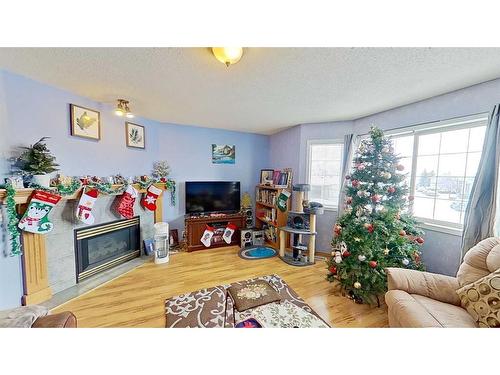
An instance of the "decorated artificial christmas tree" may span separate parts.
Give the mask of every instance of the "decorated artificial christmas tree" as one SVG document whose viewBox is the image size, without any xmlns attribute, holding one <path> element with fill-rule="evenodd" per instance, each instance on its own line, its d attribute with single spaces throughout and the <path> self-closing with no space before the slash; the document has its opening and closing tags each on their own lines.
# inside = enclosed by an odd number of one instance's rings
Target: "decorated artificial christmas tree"
<svg viewBox="0 0 500 375">
<path fill-rule="evenodd" d="M 334 251 L 332 258 L 328 262 L 328 280 L 339 283 L 344 291 L 358 303 L 377 303 L 379 298 L 387 289 L 387 281 L 384 269 L 388 267 L 396 267 L 423 270 L 419 248 L 424 242 L 421 236 L 423 232 L 416 226 L 416 221 L 406 210 L 411 197 L 408 196 L 404 166 L 399 162 L 400 158 L 396 155 L 391 141 L 385 137 L 381 129 L 371 128 L 370 138 L 362 141 L 354 157 L 354 166 L 351 174 L 346 176 L 345 203 L 345 211 L 335 224 L 332 244 Z"/>
</svg>

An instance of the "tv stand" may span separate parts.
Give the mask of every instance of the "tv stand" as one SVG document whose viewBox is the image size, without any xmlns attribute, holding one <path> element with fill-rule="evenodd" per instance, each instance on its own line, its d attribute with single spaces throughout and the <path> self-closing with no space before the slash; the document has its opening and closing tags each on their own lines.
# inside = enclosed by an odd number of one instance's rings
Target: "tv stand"
<svg viewBox="0 0 500 375">
<path fill-rule="evenodd" d="M 239 213 L 227 214 L 220 214 L 186 215 L 185 220 L 185 224 L 187 247 L 188 252 L 227 246 L 240 246 L 240 229 L 245 227 L 245 214 L 237 212 Z M 201 242 L 201 238 L 207 225 L 215 227 L 220 233 L 224 229 L 229 222 L 235 224 L 238 228 L 232 236 L 231 244 L 227 244 L 222 238 L 221 234 L 217 233 L 213 235 L 211 246 L 207 248 Z"/>
</svg>

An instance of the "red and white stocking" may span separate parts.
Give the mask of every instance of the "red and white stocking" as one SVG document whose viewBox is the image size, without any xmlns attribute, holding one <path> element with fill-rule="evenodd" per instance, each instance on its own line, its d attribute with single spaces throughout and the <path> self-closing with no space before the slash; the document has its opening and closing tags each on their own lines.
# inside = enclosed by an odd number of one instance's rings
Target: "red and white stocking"
<svg viewBox="0 0 500 375">
<path fill-rule="evenodd" d="M 141 200 L 142 206 L 151 211 L 155 211 L 156 209 L 156 201 L 158 198 L 162 193 L 162 189 L 158 188 L 153 185 L 151 185 L 147 190 L 147 192 Z"/>
<path fill-rule="evenodd" d="M 236 225 L 232 223 L 228 223 L 223 234 L 223 238 L 226 243 L 229 244 L 231 243 L 231 240 L 234 233 L 237 228 L 237 226 Z"/>
<path fill-rule="evenodd" d="M 97 199 L 99 193 L 97 189 L 92 189 L 86 190 L 84 189 L 83 191 L 77 207 L 76 214 L 77 219 L 78 219 L 84 223 L 90 225 L 94 223 L 95 219 L 94 215 L 92 213 L 92 209 Z"/>
<path fill-rule="evenodd" d="M 206 225 L 206 228 L 201 238 L 201 241 L 205 247 L 210 247 L 211 244 L 211 240 L 214 234 L 214 228 L 210 226 Z"/>
<path fill-rule="evenodd" d="M 118 213 L 126 219 L 130 219 L 134 217 L 134 207 L 135 201 L 138 195 L 137 191 L 132 185 L 128 185 L 126 190 L 119 198 L 117 209 Z"/>
</svg>

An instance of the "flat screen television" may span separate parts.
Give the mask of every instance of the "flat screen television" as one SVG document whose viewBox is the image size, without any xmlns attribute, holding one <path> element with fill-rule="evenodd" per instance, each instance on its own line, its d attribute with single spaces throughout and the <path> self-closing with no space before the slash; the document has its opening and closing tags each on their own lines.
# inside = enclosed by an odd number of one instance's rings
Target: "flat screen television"
<svg viewBox="0 0 500 375">
<path fill-rule="evenodd" d="M 232 212 L 236 212 L 240 210 L 240 181 L 227 182 L 223 181 L 186 181 L 185 195 L 186 213 L 191 214 L 222 212 L 227 213 Z"/>
</svg>

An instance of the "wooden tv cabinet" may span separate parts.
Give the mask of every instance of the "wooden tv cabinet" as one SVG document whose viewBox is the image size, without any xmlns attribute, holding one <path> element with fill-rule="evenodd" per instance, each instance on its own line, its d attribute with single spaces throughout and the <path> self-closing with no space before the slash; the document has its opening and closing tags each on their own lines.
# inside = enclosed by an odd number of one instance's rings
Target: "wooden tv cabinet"
<svg viewBox="0 0 500 375">
<path fill-rule="evenodd" d="M 227 246 L 240 246 L 240 229 L 245 227 L 245 221 L 246 217 L 244 213 L 237 213 L 221 216 L 186 216 L 185 220 L 185 224 L 187 247 L 188 252 Z M 201 238 L 207 225 L 219 228 L 224 228 L 230 222 L 236 225 L 238 229 L 234 233 L 230 244 L 228 244 L 219 236 L 214 235 L 211 246 L 207 248 L 201 242 Z"/>
</svg>

